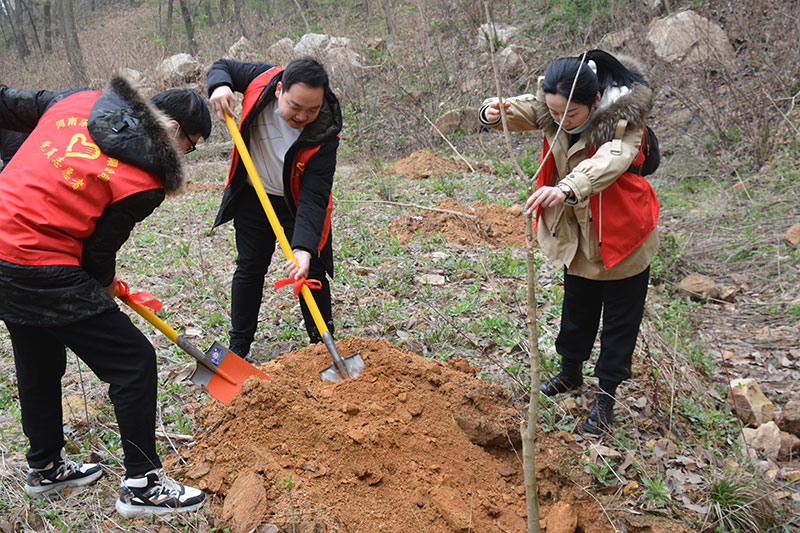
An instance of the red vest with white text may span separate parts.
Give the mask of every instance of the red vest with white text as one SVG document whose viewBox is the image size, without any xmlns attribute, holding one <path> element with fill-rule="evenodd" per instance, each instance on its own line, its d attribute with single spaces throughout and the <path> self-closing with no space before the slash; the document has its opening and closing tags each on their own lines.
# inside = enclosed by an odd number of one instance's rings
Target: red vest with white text
<svg viewBox="0 0 800 533">
<path fill-rule="evenodd" d="M 137 167 L 105 155 L 94 142 L 87 128 L 89 114 L 101 92 L 85 91 L 70 96 L 55 104 L 42 115 L 36 127 L 5 169 L 0 184 L 0 259 L 19 265 L 81 265 L 83 240 L 93 233 L 96 222 L 108 205 L 138 192 L 164 187 L 160 178 Z"/>
</svg>

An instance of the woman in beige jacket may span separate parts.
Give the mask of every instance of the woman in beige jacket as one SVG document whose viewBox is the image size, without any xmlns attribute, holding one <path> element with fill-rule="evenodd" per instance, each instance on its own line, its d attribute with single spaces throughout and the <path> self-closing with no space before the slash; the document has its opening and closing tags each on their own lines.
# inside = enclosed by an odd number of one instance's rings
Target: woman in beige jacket
<svg viewBox="0 0 800 533">
<path fill-rule="evenodd" d="M 577 389 L 583 384 L 582 364 L 589 359 L 602 316 L 601 350 L 595 368 L 600 390 L 582 429 L 597 435 L 611 425 L 617 385 L 631 376 L 632 355 L 642 318 L 649 277 L 649 266 L 657 247 L 658 201 L 651 185 L 637 172 L 646 158 L 641 148 L 646 118 L 652 105 L 652 91 L 639 71 L 601 50 L 591 50 L 582 56 L 561 58 L 549 64 L 536 95 L 523 95 L 503 101 L 510 131 L 542 130 L 545 137 L 537 189 L 527 201 L 528 214 L 537 218 L 537 239 L 551 263 L 564 269 L 564 303 L 556 350 L 562 356 L 560 373 L 541 385 L 541 392 L 549 396 Z M 498 99 L 486 99 L 480 111 L 480 120 L 489 127 L 502 129 Z"/>
</svg>

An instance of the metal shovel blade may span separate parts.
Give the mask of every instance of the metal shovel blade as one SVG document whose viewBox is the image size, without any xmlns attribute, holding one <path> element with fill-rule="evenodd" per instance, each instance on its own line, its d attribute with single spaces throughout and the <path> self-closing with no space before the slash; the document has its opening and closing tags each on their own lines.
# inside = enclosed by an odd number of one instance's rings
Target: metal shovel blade
<svg viewBox="0 0 800 533">
<path fill-rule="evenodd" d="M 242 385 L 250 376 L 255 376 L 261 379 L 269 379 L 268 376 L 218 342 L 214 343 L 204 354 L 206 362 L 199 359 L 194 371 L 190 378 L 193 383 L 204 387 L 215 397 L 226 404 L 241 392 Z"/>
<path fill-rule="evenodd" d="M 324 381 L 340 381 L 346 379 L 357 377 L 364 369 L 364 363 L 359 353 L 356 353 L 341 360 L 345 370 L 341 372 L 335 363 L 320 373 L 322 378 Z"/>
<path fill-rule="evenodd" d="M 320 373 L 323 380 L 328 381 L 340 381 L 357 377 L 364 369 L 364 362 L 359 353 L 355 353 L 345 358 L 340 357 L 332 336 L 327 330 L 323 334 L 323 340 L 333 360 L 333 364 L 329 367 Z"/>
</svg>

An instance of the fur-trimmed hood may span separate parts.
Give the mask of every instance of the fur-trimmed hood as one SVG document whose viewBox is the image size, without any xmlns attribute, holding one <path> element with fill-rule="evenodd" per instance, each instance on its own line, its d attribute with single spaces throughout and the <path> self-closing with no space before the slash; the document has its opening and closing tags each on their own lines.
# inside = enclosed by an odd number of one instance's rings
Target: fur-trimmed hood
<svg viewBox="0 0 800 533">
<path fill-rule="evenodd" d="M 626 119 L 630 125 L 639 125 L 643 126 L 653 104 L 653 91 L 649 87 L 635 82 L 627 93 L 618 97 L 600 109 L 596 109 L 591 116 L 591 121 L 587 128 L 581 135 L 590 146 L 598 146 L 613 139 L 617 124 L 620 119 Z M 553 119 L 545 102 L 545 95 L 541 87 L 541 77 L 535 105 L 536 122 L 550 139 L 556 133 L 558 126 Z M 640 66 L 631 59 L 618 56 L 619 60 L 629 69 L 641 72 Z"/>
<path fill-rule="evenodd" d="M 107 89 L 96 101 L 89 116 L 88 129 L 93 139 L 101 150 L 108 155 L 153 173 L 160 177 L 167 193 L 176 192 L 183 184 L 183 171 L 181 151 L 169 126 L 169 118 L 146 100 L 125 78 L 117 76 L 111 80 Z"/>
</svg>

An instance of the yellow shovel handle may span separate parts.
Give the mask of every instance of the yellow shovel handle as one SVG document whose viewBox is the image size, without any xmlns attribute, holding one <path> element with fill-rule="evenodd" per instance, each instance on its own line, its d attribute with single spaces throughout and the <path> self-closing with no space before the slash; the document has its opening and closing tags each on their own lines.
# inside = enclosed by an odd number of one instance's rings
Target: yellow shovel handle
<svg viewBox="0 0 800 533">
<path fill-rule="evenodd" d="M 120 298 L 123 302 L 131 308 L 138 314 L 144 318 L 172 341 L 177 343 L 178 333 L 156 315 L 151 310 L 144 306 L 133 302 L 126 298 L 123 298 L 118 285 L 117 284 L 116 292 L 116 296 Z"/>
<path fill-rule="evenodd" d="M 225 120 L 241 159 L 250 177 L 258 197 L 264 209 L 270 224 L 278 240 L 280 246 L 286 258 L 298 264 L 292 250 L 256 170 L 244 141 L 234 120 L 229 114 L 225 113 Z M 304 284 L 301 289 L 302 295 L 318 329 L 320 336 L 324 335 L 328 330 L 317 305 L 309 288 Z"/>
</svg>

